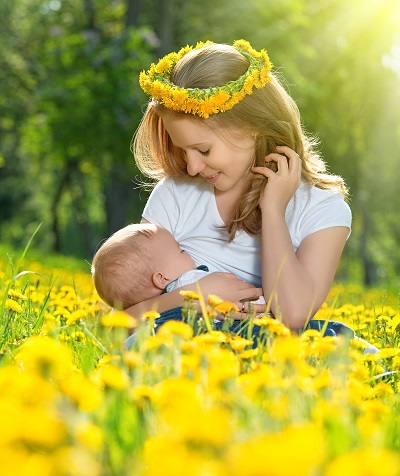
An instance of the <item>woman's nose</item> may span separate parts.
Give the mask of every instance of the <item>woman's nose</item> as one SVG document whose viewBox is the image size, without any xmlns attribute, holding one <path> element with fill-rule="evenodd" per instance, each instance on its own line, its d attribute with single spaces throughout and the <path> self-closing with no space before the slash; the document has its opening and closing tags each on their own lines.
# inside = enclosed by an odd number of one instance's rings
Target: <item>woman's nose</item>
<svg viewBox="0 0 400 476">
<path fill-rule="evenodd" d="M 205 167 L 205 165 L 202 158 L 200 157 L 198 153 L 194 152 L 187 152 L 186 155 L 187 167 L 187 171 L 189 175 L 194 176 L 201 172 Z"/>
</svg>

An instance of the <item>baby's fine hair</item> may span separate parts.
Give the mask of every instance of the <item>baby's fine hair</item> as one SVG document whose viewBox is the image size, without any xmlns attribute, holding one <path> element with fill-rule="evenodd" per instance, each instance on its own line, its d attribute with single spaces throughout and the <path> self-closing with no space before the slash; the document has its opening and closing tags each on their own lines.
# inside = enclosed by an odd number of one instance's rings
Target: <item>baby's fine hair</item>
<svg viewBox="0 0 400 476">
<path fill-rule="evenodd" d="M 150 297 L 152 269 L 151 264 L 152 256 L 147 251 L 148 243 L 157 232 L 155 224 L 131 224 L 119 230 L 106 240 L 96 253 L 93 259 L 91 270 L 95 287 L 100 297 L 110 306 L 120 309 L 125 309 Z"/>
<path fill-rule="evenodd" d="M 166 177 L 186 177 L 192 179 L 187 172 L 183 150 L 173 145 L 162 123 L 162 116 L 166 114 L 193 119 L 209 127 L 223 138 L 225 134 L 234 133 L 238 136 L 254 136 L 256 151 L 253 166 L 266 166 L 276 170 L 276 163 L 265 164 L 265 156 L 276 151 L 276 146 L 285 145 L 296 151 L 302 161 L 302 179 L 311 186 L 339 191 L 346 198 L 348 193 L 342 178 L 328 173 L 325 164 L 316 149 L 316 141 L 307 136 L 302 126 L 299 110 L 295 102 L 280 83 L 275 74 L 273 79 L 260 89 L 254 88 L 252 94 L 247 95 L 230 110 L 212 115 L 206 120 L 189 114 L 170 111 L 156 101 L 150 102 L 132 143 L 132 148 L 137 165 L 144 174 L 156 181 Z M 231 45 L 211 44 L 186 54 L 176 65 L 170 78 L 175 85 L 186 88 L 206 88 L 223 85 L 228 82 L 235 80 L 246 72 L 249 66 L 249 60 Z M 259 174 L 249 174 L 247 185 L 238 206 L 234 220 L 227 227 L 230 240 L 234 239 L 237 229 L 242 229 L 251 234 L 258 234 L 261 230 L 261 212 L 258 206 L 260 196 L 267 182 L 267 178 Z"/>
</svg>

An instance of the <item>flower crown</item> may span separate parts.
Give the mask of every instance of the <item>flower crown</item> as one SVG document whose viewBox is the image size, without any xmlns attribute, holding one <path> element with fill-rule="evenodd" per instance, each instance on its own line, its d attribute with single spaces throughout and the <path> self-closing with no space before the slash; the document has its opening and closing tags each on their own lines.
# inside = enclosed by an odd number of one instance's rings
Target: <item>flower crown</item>
<svg viewBox="0 0 400 476">
<path fill-rule="evenodd" d="M 260 52 L 253 49 L 248 41 L 242 40 L 237 40 L 232 45 L 250 61 L 248 70 L 236 80 L 228 82 L 222 86 L 211 87 L 202 89 L 198 88 L 183 88 L 175 85 L 170 80 L 172 71 L 179 60 L 188 53 L 215 43 L 210 41 L 197 43 L 195 47 L 188 46 L 184 47 L 177 53 L 171 53 L 162 58 L 157 64 L 152 63 L 148 72 L 142 71 L 139 77 L 139 84 L 146 93 L 170 110 L 188 113 L 207 119 L 210 115 L 229 110 L 246 96 L 252 93 L 254 87 L 261 88 L 273 79 L 270 73 L 272 65 L 267 53 L 263 48 Z"/>
</svg>

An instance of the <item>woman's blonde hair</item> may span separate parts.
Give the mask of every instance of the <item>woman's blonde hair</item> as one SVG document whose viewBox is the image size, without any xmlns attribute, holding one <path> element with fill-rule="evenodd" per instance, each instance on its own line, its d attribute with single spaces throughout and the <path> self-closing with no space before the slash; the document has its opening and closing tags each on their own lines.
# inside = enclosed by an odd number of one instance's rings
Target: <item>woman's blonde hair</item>
<svg viewBox="0 0 400 476">
<path fill-rule="evenodd" d="M 323 189 L 336 190 L 346 198 L 348 193 L 342 177 L 327 173 L 326 165 L 316 149 L 317 142 L 309 137 L 303 129 L 299 111 L 295 102 L 280 83 L 274 74 L 273 79 L 263 87 L 246 96 L 230 110 L 212 115 L 207 119 L 202 119 L 192 115 L 168 110 L 156 101 L 150 102 L 133 140 L 132 148 L 137 165 L 141 172 L 157 182 L 165 177 L 185 177 L 192 179 L 187 172 L 185 157 L 182 149 L 174 146 L 163 125 L 162 118 L 163 114 L 172 114 L 177 117 L 189 118 L 209 127 L 223 137 L 232 133 L 238 135 L 255 137 L 255 156 L 253 166 L 266 166 L 276 170 L 276 163 L 266 164 L 265 156 L 276 151 L 276 146 L 285 145 L 296 151 L 302 161 L 302 178 L 307 184 Z M 205 88 L 222 85 L 237 78 L 246 72 L 249 65 L 249 60 L 232 46 L 219 44 L 212 44 L 186 54 L 176 65 L 171 76 L 172 83 L 185 88 Z M 258 234 L 261 229 L 261 212 L 258 206 L 260 196 L 267 182 L 266 176 L 249 173 L 249 179 L 238 205 L 234 219 L 226 226 L 231 241 L 238 230 L 242 229 L 251 234 Z"/>
</svg>

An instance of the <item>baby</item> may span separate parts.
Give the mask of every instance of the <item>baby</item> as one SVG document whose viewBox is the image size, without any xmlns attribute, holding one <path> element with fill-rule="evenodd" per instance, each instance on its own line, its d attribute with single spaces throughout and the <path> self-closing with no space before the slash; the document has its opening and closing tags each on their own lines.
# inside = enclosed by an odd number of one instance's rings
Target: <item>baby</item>
<svg viewBox="0 0 400 476">
<path fill-rule="evenodd" d="M 100 297 L 112 307 L 123 309 L 161 294 L 197 281 L 209 271 L 205 265 L 196 268 L 196 264 L 190 255 L 184 252 L 170 232 L 163 228 L 149 223 L 144 224 L 131 224 L 118 231 L 108 238 L 96 253 L 92 265 L 92 273 L 95 286 Z"/>
</svg>

